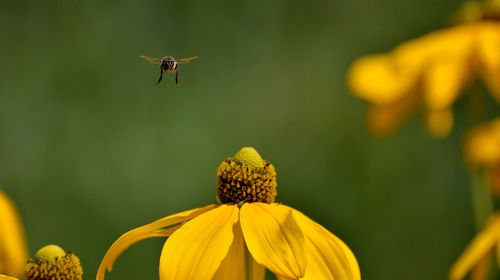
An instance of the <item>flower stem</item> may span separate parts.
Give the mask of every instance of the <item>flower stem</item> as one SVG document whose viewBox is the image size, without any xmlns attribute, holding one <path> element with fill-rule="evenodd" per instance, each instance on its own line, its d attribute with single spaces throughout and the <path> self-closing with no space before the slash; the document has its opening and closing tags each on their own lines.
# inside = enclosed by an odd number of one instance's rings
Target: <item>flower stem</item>
<svg viewBox="0 0 500 280">
<path fill-rule="evenodd" d="M 479 232 L 484 226 L 487 219 L 493 211 L 493 200 L 491 194 L 491 189 L 489 185 L 489 181 L 486 176 L 487 174 L 483 168 L 470 173 L 470 180 L 473 212 L 476 229 Z M 484 108 L 484 103 L 485 103 L 483 90 L 478 82 L 476 82 L 472 85 L 470 93 L 468 96 L 468 118 L 467 126 L 472 127 L 484 121 L 485 117 Z"/>
<path fill-rule="evenodd" d="M 470 127 L 477 125 L 479 123 L 484 121 L 485 117 L 485 105 L 484 94 L 482 88 L 477 82 L 472 85 L 470 93 L 468 96 L 468 99 L 467 126 Z"/>
<path fill-rule="evenodd" d="M 487 219 L 493 212 L 493 200 L 491 194 L 491 189 L 489 185 L 489 179 L 488 181 L 485 170 L 479 170 L 479 171 L 471 173 L 471 187 L 473 208 L 476 230 L 479 231 L 484 227 Z"/>
</svg>

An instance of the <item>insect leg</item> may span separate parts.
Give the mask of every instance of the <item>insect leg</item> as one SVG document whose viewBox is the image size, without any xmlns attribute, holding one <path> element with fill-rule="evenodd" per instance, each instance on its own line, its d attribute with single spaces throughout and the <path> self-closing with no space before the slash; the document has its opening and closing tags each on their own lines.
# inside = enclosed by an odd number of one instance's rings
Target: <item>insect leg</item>
<svg viewBox="0 0 500 280">
<path fill-rule="evenodd" d="M 160 69 L 160 76 L 156 84 L 158 85 L 161 81 L 162 79 L 163 73 L 163 69 Z"/>
<path fill-rule="evenodd" d="M 179 86 L 179 71 L 177 68 L 176 74 L 176 78 L 175 76 L 176 81 L 176 85 Z"/>
</svg>

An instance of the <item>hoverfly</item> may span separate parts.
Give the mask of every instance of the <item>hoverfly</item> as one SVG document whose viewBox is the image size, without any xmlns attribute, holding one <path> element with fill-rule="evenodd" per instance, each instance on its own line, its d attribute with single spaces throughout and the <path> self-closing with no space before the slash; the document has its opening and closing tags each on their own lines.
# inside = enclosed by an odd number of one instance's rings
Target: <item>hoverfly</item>
<svg viewBox="0 0 500 280">
<path fill-rule="evenodd" d="M 160 76 L 157 82 L 158 85 L 161 81 L 163 76 L 163 72 L 167 73 L 168 72 L 175 72 L 176 74 L 175 78 L 176 82 L 176 85 L 179 86 L 179 73 L 178 64 L 184 64 L 194 59 L 198 58 L 198 56 L 193 56 L 185 58 L 177 59 L 174 58 L 170 56 L 167 56 L 160 59 L 147 56 L 139 56 L 146 60 L 152 63 L 156 64 L 160 64 Z"/>
</svg>

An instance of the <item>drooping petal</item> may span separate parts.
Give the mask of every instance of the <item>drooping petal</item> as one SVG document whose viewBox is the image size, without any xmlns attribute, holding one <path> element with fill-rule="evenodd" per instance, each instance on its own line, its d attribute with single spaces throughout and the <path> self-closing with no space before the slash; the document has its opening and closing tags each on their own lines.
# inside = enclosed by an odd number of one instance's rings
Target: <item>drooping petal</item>
<svg viewBox="0 0 500 280">
<path fill-rule="evenodd" d="M 234 236 L 233 241 L 225 258 L 222 262 L 215 275 L 213 279 L 215 280 L 234 279 L 244 279 L 246 274 L 245 268 L 246 262 L 244 249 L 245 251 L 243 236 L 239 222 L 233 225 L 233 232 Z"/>
<path fill-rule="evenodd" d="M 252 275 L 254 280 L 261 280 L 265 278 L 266 270 L 266 268 L 262 265 L 256 262 L 253 258 L 249 252 L 247 256 L 252 257 Z"/>
<path fill-rule="evenodd" d="M 488 22 L 478 24 L 477 41 L 478 45 L 477 46 L 478 54 L 481 66 L 488 70 L 500 69 L 500 23 Z"/>
<path fill-rule="evenodd" d="M 474 238 L 450 269 L 449 278 L 451 280 L 458 280 L 463 279 L 468 272 L 485 256 L 491 252 L 496 244 L 499 240 L 500 222 L 500 215 L 496 215 L 491 217 L 486 227 L 479 233 Z"/>
<path fill-rule="evenodd" d="M 442 109 L 451 105 L 455 100 L 460 92 L 460 90 L 468 77 L 470 66 L 470 59 L 473 49 L 473 43 L 475 26 L 471 25 L 466 25 L 442 30 L 436 31 L 422 37 L 407 42 L 398 47 L 394 52 L 395 57 L 399 64 L 407 68 L 412 67 L 421 73 L 423 80 L 423 86 L 424 100 L 428 108 L 433 110 Z"/>
<path fill-rule="evenodd" d="M 495 253 L 496 255 L 497 264 L 500 268 L 500 233 L 498 232 L 497 233 L 497 237 L 496 244 L 494 252 L 492 252 L 492 254 Z M 499 230 L 500 222 L 498 222 L 497 227 L 497 231 L 500 231 Z M 497 215 L 499 215 L 498 212 Z M 498 219 L 500 219 L 499 217 Z"/>
<path fill-rule="evenodd" d="M 96 280 L 103 280 L 106 270 L 111 271 L 116 260 L 127 248 L 141 240 L 153 237 L 167 237 L 178 229 L 183 222 L 190 220 L 216 207 L 216 205 L 212 204 L 207 206 L 186 211 L 165 217 L 149 224 L 132 230 L 124 234 L 114 242 L 102 260 L 98 270 Z"/>
<path fill-rule="evenodd" d="M 500 104 L 500 24 L 495 22 L 486 22 L 478 25 L 478 45 L 477 45 L 479 61 L 481 67 L 483 79 L 495 98 Z"/>
<path fill-rule="evenodd" d="M 481 258 L 478 263 L 473 269 L 471 273 L 470 279 L 473 280 L 483 280 L 487 279 L 487 276 L 490 270 L 491 260 L 492 256 L 491 252 Z"/>
<path fill-rule="evenodd" d="M 361 280 L 359 265 L 354 255 L 347 245 L 336 236 L 323 227 L 306 216 L 302 213 L 292 208 L 289 208 L 292 212 L 304 234 L 306 242 L 305 254 L 306 252 L 308 266 L 305 275 L 302 279 L 309 280 L 319 279 L 352 280 Z"/>
<path fill-rule="evenodd" d="M 376 104 L 387 104 L 393 102 L 405 94 L 411 91 L 416 84 L 418 77 L 415 73 L 408 73 L 404 71 L 395 64 L 391 55 L 369 55 L 361 58 L 354 62 L 351 67 L 348 74 L 348 84 L 352 91 L 359 97 Z"/>
<path fill-rule="evenodd" d="M 234 238 L 230 248 L 225 258 L 216 273 L 213 279 L 215 280 L 238 279 L 246 279 L 246 267 L 247 265 L 251 266 L 252 272 L 252 280 L 260 280 L 264 279 L 265 273 L 265 267 L 257 263 L 247 251 L 246 253 L 246 246 L 244 241 L 240 223 L 238 222 L 233 227 Z"/>
<path fill-rule="evenodd" d="M 440 110 L 430 110 L 425 112 L 424 122 L 427 129 L 430 135 L 439 139 L 445 137 L 449 134 L 452 129 L 453 125 L 453 113 L 451 109 L 447 108 Z"/>
<path fill-rule="evenodd" d="M 23 275 L 23 271 L 27 258 L 27 248 L 25 234 L 21 219 L 14 204 L 6 194 L 0 190 L 0 272 L 19 277 Z"/>
<path fill-rule="evenodd" d="M 491 191 L 495 198 L 496 197 L 500 197 L 500 163 L 497 163 L 489 168 L 486 172 L 488 177 L 491 188 Z M 498 249 L 500 250 L 500 245 Z"/>
<path fill-rule="evenodd" d="M 467 52 L 471 52 L 473 49 L 473 42 L 476 29 L 475 24 L 467 25 L 464 24 L 449 28 L 434 31 L 423 36 L 406 42 L 399 46 L 393 51 L 397 57 L 399 63 L 414 65 L 419 64 L 422 68 L 429 61 L 427 60 L 439 56 L 460 56 Z"/>
<path fill-rule="evenodd" d="M 468 70 L 471 66 L 467 64 L 469 57 L 435 57 L 426 68 L 423 76 L 424 96 L 424 100 L 428 109 L 433 110 L 441 110 L 450 107 L 457 98 L 458 97 L 462 87 L 465 83 L 469 74 Z"/>
<path fill-rule="evenodd" d="M 8 276 L 6 275 L 0 274 L 0 280 L 18 280 L 17 278 Z"/>
<path fill-rule="evenodd" d="M 279 276 L 292 279 L 303 277 L 306 267 L 306 260 L 304 252 L 304 237 L 291 211 L 286 207 L 278 204 L 256 203 L 245 203 L 240 210 L 240 221 L 244 238 L 247 245 L 248 249 L 255 260 Z"/>
<path fill-rule="evenodd" d="M 233 226 L 238 220 L 239 208 L 235 205 L 224 204 L 199 216 L 186 223 L 171 236 L 166 242 L 161 253 L 160 264 L 160 280 L 181 279 L 188 279 L 207 280 L 212 279 L 215 273 L 228 253 L 229 248 L 233 242 Z"/>
<path fill-rule="evenodd" d="M 365 117 L 366 124 L 370 132 L 377 136 L 382 137 L 388 136 L 394 132 L 416 109 L 419 100 L 417 94 L 414 92 L 405 95 L 392 103 L 384 105 L 372 105 L 367 109 Z"/>
<path fill-rule="evenodd" d="M 489 167 L 494 165 L 500 161 L 500 117 L 489 123 L 479 125 L 473 128 L 466 136 L 464 144 L 464 150 L 465 158 L 470 167 L 487 166 Z"/>
</svg>

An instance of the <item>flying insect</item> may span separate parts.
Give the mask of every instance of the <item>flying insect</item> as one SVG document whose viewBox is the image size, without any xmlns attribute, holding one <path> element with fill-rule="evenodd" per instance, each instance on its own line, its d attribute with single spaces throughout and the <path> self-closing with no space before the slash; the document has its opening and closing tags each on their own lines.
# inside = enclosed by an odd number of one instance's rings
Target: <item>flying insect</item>
<svg viewBox="0 0 500 280">
<path fill-rule="evenodd" d="M 184 58 L 176 59 L 170 56 L 166 56 L 160 59 L 147 56 L 139 56 L 142 58 L 152 63 L 156 64 L 160 64 L 160 76 L 157 82 L 157 86 L 160 83 L 163 77 L 163 73 L 165 72 L 165 74 L 171 72 L 171 73 L 176 72 L 175 77 L 176 85 L 179 86 L 179 64 L 183 64 L 187 63 L 192 60 L 193 60 L 199 57 L 197 56 L 193 56 Z"/>
</svg>

